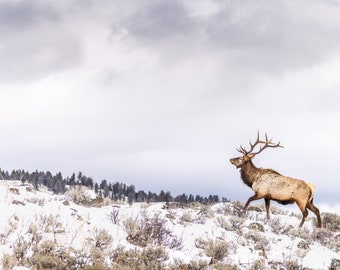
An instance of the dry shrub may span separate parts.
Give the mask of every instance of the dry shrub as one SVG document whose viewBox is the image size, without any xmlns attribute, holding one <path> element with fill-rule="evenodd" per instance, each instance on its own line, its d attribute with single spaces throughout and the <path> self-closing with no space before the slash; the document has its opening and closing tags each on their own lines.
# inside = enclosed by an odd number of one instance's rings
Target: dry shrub
<svg viewBox="0 0 340 270">
<path fill-rule="evenodd" d="M 244 207 L 244 203 L 240 202 L 241 201 L 237 201 L 232 203 L 233 207 L 232 213 L 234 216 L 243 217 L 245 214 Z"/>
<path fill-rule="evenodd" d="M 250 205 L 247 209 L 247 211 L 251 211 L 260 213 L 264 211 L 264 210 L 262 206 L 254 205 Z"/>
<path fill-rule="evenodd" d="M 15 243 L 13 245 L 13 255 L 5 255 L 3 261 L 2 261 L 4 269 L 11 269 L 10 266 L 14 264 L 21 266 L 32 266 L 36 269 L 64 269 L 66 268 L 59 268 L 67 266 L 70 261 L 70 256 L 65 252 L 61 251 L 57 252 L 56 249 L 56 245 L 54 241 L 48 240 L 41 242 L 42 236 L 39 232 L 38 228 L 34 223 L 30 224 L 26 236 L 19 236 Z"/>
<path fill-rule="evenodd" d="M 299 264 L 297 259 L 293 258 L 295 259 L 291 259 L 285 260 L 286 261 L 282 264 L 287 268 L 284 269 L 295 270 L 299 270 L 301 269 L 301 265 Z"/>
<path fill-rule="evenodd" d="M 263 235 L 257 232 L 249 231 L 245 236 L 246 239 L 255 245 L 254 248 L 256 250 L 260 250 L 262 251 L 264 256 L 265 256 L 265 252 L 269 250 L 270 246 L 269 245 L 269 240 Z"/>
<path fill-rule="evenodd" d="M 266 269 L 265 262 L 263 260 L 259 259 L 255 261 L 254 261 L 251 266 L 250 269 L 251 270 L 253 270 Z"/>
<path fill-rule="evenodd" d="M 189 210 L 185 210 L 182 214 L 179 219 L 180 220 L 180 224 L 185 225 L 191 223 L 195 222 L 194 221 L 194 218 L 192 216 L 192 211 L 190 208 Z"/>
<path fill-rule="evenodd" d="M 40 206 L 44 206 L 46 203 L 45 199 L 44 198 L 34 197 L 30 199 L 26 199 L 26 201 L 30 202 L 28 203 L 36 204 Z"/>
<path fill-rule="evenodd" d="M 110 213 L 109 212 L 108 217 L 111 222 L 111 223 L 116 225 L 118 224 L 120 220 L 119 213 L 119 209 L 115 208 L 117 207 L 112 207 L 112 209 Z"/>
<path fill-rule="evenodd" d="M 337 234 L 327 229 L 323 228 L 321 229 L 315 228 L 312 237 L 313 240 L 318 242 L 324 246 L 330 249 L 336 251 L 334 252 L 339 252 L 340 250 L 340 234 Z"/>
<path fill-rule="evenodd" d="M 208 269 L 208 262 L 201 260 L 196 261 L 192 261 L 189 263 L 185 263 L 182 261 L 178 259 L 174 259 L 176 260 L 170 265 L 169 264 L 168 270 L 201 270 Z"/>
<path fill-rule="evenodd" d="M 17 200 L 13 200 L 12 203 L 12 204 L 25 206 L 25 203 L 21 201 Z"/>
<path fill-rule="evenodd" d="M 53 255 L 48 255 L 36 254 L 31 258 L 33 266 L 37 269 L 63 269 L 60 264 L 60 262 L 59 258 Z"/>
<path fill-rule="evenodd" d="M 95 248 L 93 247 L 90 251 L 90 257 L 93 265 L 87 267 L 101 267 L 105 265 L 102 263 L 104 260 L 104 255 L 102 250 L 97 248 Z"/>
<path fill-rule="evenodd" d="M 16 215 L 13 215 L 12 217 L 8 219 L 7 224 L 8 224 L 5 228 L 5 232 L 3 233 L 3 237 L 7 237 L 16 230 L 17 230 L 18 226 L 18 219 Z"/>
<path fill-rule="evenodd" d="M 163 262 L 167 260 L 168 258 L 168 256 L 166 252 L 163 248 L 158 247 L 156 248 L 148 248 L 144 249 L 141 255 L 141 259 L 142 265 L 146 265 L 146 269 L 158 269 L 162 266 Z"/>
<path fill-rule="evenodd" d="M 33 267 L 32 269 L 52 269 L 56 270 L 73 269 L 78 269 L 79 265 L 77 261 L 76 254 L 72 248 L 68 249 L 60 248 L 54 241 L 46 240 L 37 245 L 32 248 L 33 254 L 29 259 L 29 265 Z"/>
<path fill-rule="evenodd" d="M 33 255 L 30 259 L 31 262 L 33 266 L 37 269 L 61 269 L 62 263 L 58 257 L 55 250 L 56 246 L 54 242 L 50 240 L 47 240 L 43 242 L 38 246 L 33 247 Z"/>
<path fill-rule="evenodd" d="M 38 228 L 36 224 L 32 223 L 29 226 L 27 233 L 31 236 L 30 237 L 32 245 L 36 245 L 41 241 L 42 237 L 42 233 L 40 233 Z"/>
<path fill-rule="evenodd" d="M 213 265 L 208 269 L 216 270 L 214 269 L 219 270 L 236 270 L 240 269 L 235 265 L 229 264 L 220 263 L 222 264 Z"/>
<path fill-rule="evenodd" d="M 63 201 L 63 205 L 67 206 L 71 205 L 70 204 L 68 200 L 64 200 L 66 201 Z"/>
<path fill-rule="evenodd" d="M 298 262 L 296 259 L 286 258 L 282 261 L 272 261 L 268 262 L 268 266 L 270 266 L 271 267 L 267 269 L 277 269 L 296 270 L 309 270 L 309 268 L 302 268 L 302 267 Z M 260 269 L 265 269 L 267 268 L 257 268 Z"/>
<path fill-rule="evenodd" d="M 333 258 L 331 262 L 331 264 L 329 268 L 329 270 L 336 270 L 340 269 L 340 260 L 338 259 Z"/>
<path fill-rule="evenodd" d="M 82 205 L 87 205 L 90 203 L 91 199 L 82 186 L 77 186 L 73 188 L 72 188 L 68 191 L 66 193 L 72 200 L 74 203 Z"/>
<path fill-rule="evenodd" d="M 281 218 L 279 217 L 274 218 L 269 220 L 269 225 L 271 226 L 273 233 L 279 234 L 283 234 L 287 235 L 294 227 L 291 225 L 287 225 L 283 224 Z"/>
<path fill-rule="evenodd" d="M 41 230 L 46 233 L 52 233 L 56 234 L 57 233 L 61 233 L 65 232 L 65 230 L 61 221 L 61 217 L 59 215 L 55 215 L 51 214 L 47 215 L 41 214 L 38 219 L 38 225 Z"/>
<path fill-rule="evenodd" d="M 210 240 L 207 244 L 204 250 L 207 256 L 211 257 L 213 260 L 214 261 L 220 261 L 224 259 L 228 254 L 229 252 L 229 248 L 227 242 L 222 240 L 214 240 L 216 241 Z"/>
<path fill-rule="evenodd" d="M 88 243 L 87 248 L 87 252 L 82 254 L 80 253 L 77 257 L 77 261 L 79 265 L 81 265 L 87 269 L 107 269 L 107 265 L 104 264 L 105 258 L 110 252 L 110 247 L 113 241 L 112 237 L 106 229 L 95 228 L 92 237 L 87 239 Z"/>
<path fill-rule="evenodd" d="M 227 215 L 233 215 L 235 210 L 235 208 L 232 203 L 227 202 L 223 202 L 220 207 L 218 207 L 216 211 L 218 212 L 216 213 L 222 214 L 226 216 Z"/>
<path fill-rule="evenodd" d="M 339 232 L 340 230 L 340 216 L 336 215 L 338 214 L 327 213 L 323 213 L 322 215 L 323 221 L 323 226 L 327 229 L 333 232 Z"/>
<path fill-rule="evenodd" d="M 108 231 L 104 229 L 100 229 L 96 228 L 94 232 L 93 242 L 95 247 L 100 249 L 102 250 L 108 248 L 111 244 L 113 240 L 112 236 L 108 233 Z"/>
<path fill-rule="evenodd" d="M 100 268 L 102 262 L 105 254 L 102 250 L 108 248 L 112 240 L 111 236 L 105 230 L 95 230 L 94 236 L 92 240 L 93 245 L 88 254 L 82 251 L 76 251 L 71 248 L 62 248 L 55 242 L 51 240 L 42 241 L 42 236 L 38 232 L 38 227 L 34 224 L 30 224 L 27 233 L 24 237 L 20 235 L 13 245 L 13 255 L 4 254 L 1 262 L 2 264 L 2 269 L 11 269 L 15 266 L 26 266 L 33 269 L 51 269 L 55 270 L 72 269 L 93 269 L 107 269 L 107 267 L 103 268 Z"/>
<path fill-rule="evenodd" d="M 17 265 L 16 262 L 17 264 L 15 257 L 11 255 L 7 254 L 4 254 L 1 261 L 2 265 L 2 269 L 4 270 L 8 270 L 13 269 L 13 267 Z"/>
<path fill-rule="evenodd" d="M 164 262 L 168 259 L 168 255 L 164 249 L 160 247 L 154 248 L 146 248 L 141 251 L 137 250 L 125 250 L 121 247 L 116 249 L 113 253 L 111 257 L 111 261 L 114 267 L 113 269 L 122 270 L 132 270 L 137 269 L 141 270 L 158 269 L 156 270 L 166 269 Z"/>
<path fill-rule="evenodd" d="M 311 244 L 313 240 L 313 232 L 312 232 L 308 229 L 305 227 L 301 228 L 293 228 L 289 233 L 289 235 L 291 239 L 296 239 L 294 238 L 298 237 L 304 240 L 308 243 Z"/>
<path fill-rule="evenodd" d="M 71 257 L 75 260 L 74 261 L 71 268 L 70 266 L 69 269 L 83 269 L 91 264 L 93 265 L 93 259 L 92 261 L 88 254 L 88 253 L 83 250 L 79 250 L 71 248 L 70 247 L 69 251 L 73 256 Z"/>
<path fill-rule="evenodd" d="M 77 265 L 78 265 L 76 260 L 75 253 L 74 253 L 72 248 L 64 249 L 57 247 L 58 250 L 57 255 L 60 261 L 62 261 L 61 265 L 65 266 L 64 267 L 64 269 L 77 269 Z"/>
<path fill-rule="evenodd" d="M 205 254 L 209 257 L 211 257 L 211 262 L 214 264 L 222 260 L 229 255 L 230 251 L 230 248 L 227 242 L 221 239 L 214 240 L 208 239 L 210 240 L 206 240 L 202 238 L 198 238 L 200 239 L 196 239 L 195 243 L 197 248 L 199 248 L 203 249 Z"/>
<path fill-rule="evenodd" d="M 170 208 L 167 212 L 166 216 L 173 224 L 174 222 L 177 218 L 177 210 L 171 209 Z"/>
<path fill-rule="evenodd" d="M 84 187 L 80 186 L 77 186 L 72 188 L 68 191 L 66 193 L 72 200 L 75 203 L 81 205 L 96 207 L 100 207 L 110 205 L 112 201 L 108 198 L 104 198 L 100 196 L 98 196 L 94 199 L 91 198 Z"/>
<path fill-rule="evenodd" d="M 25 240 L 23 236 L 19 236 L 13 246 L 13 254 L 16 260 L 18 265 L 25 265 L 27 260 L 27 254 L 31 246 L 29 242 Z"/>
<path fill-rule="evenodd" d="M 321 229 L 316 228 L 314 231 L 313 238 L 313 240 L 318 242 L 325 246 L 330 242 L 333 236 L 333 234 L 332 232 L 328 230 L 323 228 Z"/>
<path fill-rule="evenodd" d="M 198 220 L 201 221 L 205 221 L 205 220 L 213 217 L 214 215 L 214 213 L 209 205 L 201 205 L 199 210 L 197 214 L 199 216 Z"/>
<path fill-rule="evenodd" d="M 303 240 L 301 240 L 297 245 L 297 247 L 304 250 L 308 250 L 310 247 L 309 243 Z"/>
<path fill-rule="evenodd" d="M 139 246 L 144 247 L 150 244 L 158 245 L 163 246 L 168 246 L 172 248 L 181 249 L 182 247 L 182 241 L 169 230 L 166 225 L 166 219 L 161 218 L 159 214 L 155 214 L 154 216 L 150 218 L 144 213 L 142 213 L 142 217 L 140 220 L 129 218 L 125 221 L 125 227 L 128 235 L 127 240 L 131 243 Z"/>
<path fill-rule="evenodd" d="M 265 230 L 263 225 L 259 223 L 254 222 L 254 223 L 249 224 L 248 228 L 252 230 L 260 232 L 264 232 Z"/>
<path fill-rule="evenodd" d="M 239 201 L 234 201 L 236 202 L 224 202 L 221 204 L 219 204 L 219 206 L 216 210 L 217 213 L 226 216 L 233 216 L 241 218 L 241 217 L 244 218 L 245 216 L 244 205 L 243 203 Z"/>
<path fill-rule="evenodd" d="M 216 219 L 215 223 L 220 227 L 227 230 L 227 229 L 229 226 L 229 224 L 227 220 L 225 220 L 227 219 L 221 216 L 218 216 Z"/>
<path fill-rule="evenodd" d="M 84 270 L 103 270 L 107 269 L 106 266 L 100 263 L 95 263 L 91 266 L 85 266 Z"/>
<path fill-rule="evenodd" d="M 143 235 L 143 231 L 141 227 L 138 223 L 137 219 L 129 218 L 128 218 L 124 221 L 124 225 L 128 236 L 127 235 L 127 240 L 131 243 L 136 245 L 145 246 L 147 243 L 147 239 L 143 239 L 145 238 L 145 235 Z"/>
<path fill-rule="evenodd" d="M 107 206 L 111 204 L 112 203 L 111 199 L 107 197 L 106 198 L 100 197 L 102 196 L 98 196 L 94 199 L 90 199 L 87 203 L 88 203 L 88 206 L 97 207 Z"/>
<path fill-rule="evenodd" d="M 241 217 L 235 216 L 233 216 L 229 218 L 229 226 L 225 227 L 226 230 L 231 231 L 239 231 L 242 227 L 245 221 L 245 219 Z"/>
<path fill-rule="evenodd" d="M 327 246 L 329 249 L 334 250 L 334 251 L 339 253 L 340 251 L 340 234 L 331 239 Z"/>
<path fill-rule="evenodd" d="M 126 269 L 133 269 L 133 266 L 137 265 L 138 261 L 138 257 L 140 253 L 137 249 L 135 250 L 126 250 L 125 251 L 123 247 L 119 247 L 115 250 L 114 250 L 110 257 L 111 262 L 115 268 L 116 269 L 123 269 L 124 266 L 126 266 Z"/>
</svg>

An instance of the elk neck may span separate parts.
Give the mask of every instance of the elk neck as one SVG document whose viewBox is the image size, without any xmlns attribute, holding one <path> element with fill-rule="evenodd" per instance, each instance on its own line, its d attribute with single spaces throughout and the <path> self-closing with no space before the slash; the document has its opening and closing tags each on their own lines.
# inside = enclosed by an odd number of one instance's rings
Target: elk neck
<svg viewBox="0 0 340 270">
<path fill-rule="evenodd" d="M 243 164 L 240 168 L 241 177 L 244 183 L 251 188 L 254 182 L 259 178 L 261 174 L 261 170 L 254 165 L 251 160 L 249 160 Z"/>
<path fill-rule="evenodd" d="M 252 162 L 250 158 L 249 160 L 243 163 L 240 168 L 241 177 L 244 183 L 248 186 L 252 188 L 253 183 L 257 181 L 262 175 L 267 174 L 271 174 L 282 175 L 276 171 L 272 169 L 268 169 L 260 168 L 256 167 Z"/>
</svg>

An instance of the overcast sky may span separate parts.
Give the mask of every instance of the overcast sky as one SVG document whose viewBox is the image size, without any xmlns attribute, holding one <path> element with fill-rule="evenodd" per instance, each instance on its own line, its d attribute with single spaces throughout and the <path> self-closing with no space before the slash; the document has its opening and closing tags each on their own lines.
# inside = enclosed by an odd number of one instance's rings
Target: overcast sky
<svg viewBox="0 0 340 270">
<path fill-rule="evenodd" d="M 241 144 L 248 146 L 249 139 L 255 140 L 257 129 L 282 143 L 284 149 L 267 149 L 253 160 L 257 166 L 273 168 L 281 173 L 313 183 L 317 186 L 315 203 L 340 204 L 339 182 L 340 116 L 340 2 L 335 0 L 265 0 L 245 1 L 191 0 L 173 1 L 151 0 L 89 1 L 79 0 L 41 1 L 0 0 L 0 107 L 1 143 L 0 166 L 4 170 L 20 169 L 59 172 L 66 176 L 79 171 L 100 181 L 104 179 L 135 185 L 137 189 L 170 191 L 174 195 L 185 192 L 204 195 L 215 194 L 244 202 L 253 192 L 241 182 L 239 172 L 229 162 L 229 158 L 240 155 L 235 149 Z"/>
</svg>

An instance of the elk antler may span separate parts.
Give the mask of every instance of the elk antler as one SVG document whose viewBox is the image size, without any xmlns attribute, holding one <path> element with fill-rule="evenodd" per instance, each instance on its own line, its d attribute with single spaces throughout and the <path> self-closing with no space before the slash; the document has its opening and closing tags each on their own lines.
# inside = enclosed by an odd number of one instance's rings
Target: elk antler
<svg viewBox="0 0 340 270">
<path fill-rule="evenodd" d="M 260 153 L 265 149 L 269 147 L 274 148 L 280 147 L 282 148 L 284 147 L 280 145 L 280 142 L 276 143 L 273 143 L 272 141 L 272 137 L 269 141 L 266 133 L 265 134 L 265 141 L 260 140 L 259 137 L 259 130 L 257 133 L 257 138 L 254 144 L 251 143 L 251 141 L 249 141 L 250 146 L 250 150 L 248 152 L 241 144 L 240 148 L 237 148 L 237 151 L 245 155 L 253 154 L 254 156 Z M 264 144 L 262 147 L 261 145 L 259 151 L 255 152 L 253 152 L 254 148 L 259 144 Z"/>
</svg>

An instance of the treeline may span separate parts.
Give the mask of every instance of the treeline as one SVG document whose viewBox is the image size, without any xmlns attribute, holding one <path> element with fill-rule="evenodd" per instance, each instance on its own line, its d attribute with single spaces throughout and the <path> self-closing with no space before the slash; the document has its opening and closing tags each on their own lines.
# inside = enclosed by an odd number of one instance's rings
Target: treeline
<svg viewBox="0 0 340 270">
<path fill-rule="evenodd" d="M 176 202 L 185 204 L 190 203 L 196 202 L 205 203 L 215 203 L 220 201 L 218 195 L 212 195 L 205 197 L 198 195 L 195 196 L 191 194 L 188 195 L 184 193 L 180 195 L 173 197 L 169 191 L 166 192 L 162 190 L 159 194 L 150 191 L 146 192 L 142 190 L 136 191 L 134 185 L 130 185 L 128 186 L 125 184 L 117 182 L 112 184 L 107 182 L 106 180 L 102 180 L 100 184 L 96 183 L 94 187 L 95 193 L 102 197 L 109 198 L 115 201 L 127 200 L 130 202 Z"/>
<path fill-rule="evenodd" d="M 44 172 L 40 171 L 30 172 L 22 170 L 14 170 L 10 172 L 0 169 L 0 177 L 4 180 L 19 180 L 23 183 L 27 182 L 33 185 L 35 189 L 39 190 L 39 186 L 45 186 L 56 194 L 62 194 L 66 192 L 66 186 L 69 180 L 64 178 L 60 172 L 54 175 L 50 171 Z M 92 184 L 93 186 L 93 181 Z"/>
<path fill-rule="evenodd" d="M 64 194 L 68 189 L 68 187 L 83 186 L 93 189 L 96 194 L 101 197 L 108 198 L 114 201 L 123 201 L 127 200 L 129 203 L 134 202 L 175 202 L 183 204 L 198 202 L 207 204 L 219 202 L 220 201 L 218 195 L 210 195 L 206 197 L 198 195 L 187 194 L 183 193 L 174 197 L 170 192 L 161 191 L 160 193 L 155 193 L 150 191 L 146 192 L 142 190 L 137 191 L 134 185 L 125 185 L 127 184 L 117 182 L 113 183 L 103 180 L 99 183 L 94 183 L 93 178 L 88 177 L 81 172 L 77 174 L 74 173 L 69 177 L 64 178 L 62 174 L 59 172 L 53 175 L 50 171 L 44 172 L 41 171 L 29 172 L 22 170 L 14 170 L 10 172 L 0 169 L 0 177 L 4 180 L 20 180 L 23 184 L 27 182 L 31 184 L 38 190 L 40 186 L 45 186 L 51 191 L 56 194 Z"/>
</svg>

